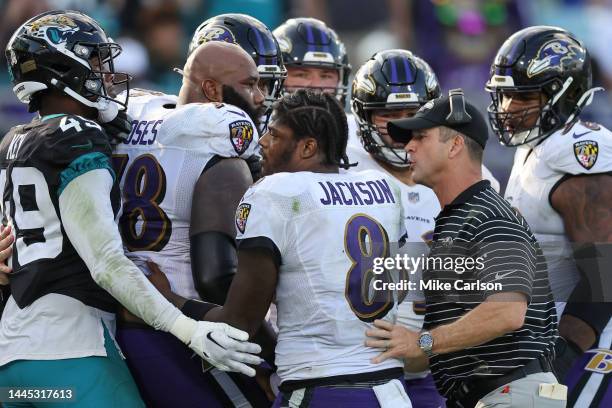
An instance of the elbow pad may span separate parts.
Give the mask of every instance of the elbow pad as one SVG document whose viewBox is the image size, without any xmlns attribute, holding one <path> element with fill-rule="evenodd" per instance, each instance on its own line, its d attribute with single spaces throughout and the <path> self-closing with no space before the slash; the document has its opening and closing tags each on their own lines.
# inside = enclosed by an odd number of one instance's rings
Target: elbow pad
<svg viewBox="0 0 612 408">
<path fill-rule="evenodd" d="M 226 234 L 215 231 L 206 231 L 194 235 L 190 237 L 191 247 L 191 257 L 192 273 L 195 287 L 202 300 L 222 305 L 225 301 L 228 292 L 233 278 L 237 270 L 238 261 L 234 239 Z"/>
</svg>

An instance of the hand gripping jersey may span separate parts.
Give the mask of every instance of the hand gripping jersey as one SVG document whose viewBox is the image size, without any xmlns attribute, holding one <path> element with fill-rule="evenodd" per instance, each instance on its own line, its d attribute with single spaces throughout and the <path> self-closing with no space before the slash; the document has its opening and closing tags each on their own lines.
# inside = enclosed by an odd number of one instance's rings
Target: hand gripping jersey
<svg viewBox="0 0 612 408">
<path fill-rule="evenodd" d="M 256 127 L 244 111 L 231 105 L 215 103 L 194 103 L 173 108 L 177 97 L 161 94 L 141 94 L 131 98 L 128 114 L 132 119 L 132 131 L 127 140 L 117 146 L 114 160 L 122 194 L 122 208 L 118 217 L 120 230 L 128 256 L 145 270 L 144 261 L 151 258 L 166 274 L 174 291 L 187 298 L 198 298 L 191 273 L 189 233 L 192 199 L 195 184 L 204 170 L 214 164 L 218 158 L 247 157 L 254 155 L 258 137 Z"/>
<path fill-rule="evenodd" d="M 71 180 L 91 170 L 106 169 L 114 175 L 110 160 L 111 148 L 106 136 L 98 124 L 75 115 L 51 115 L 42 119 L 37 118 L 28 124 L 12 128 L 2 140 L 0 147 L 0 185 L 3 191 L 2 208 L 3 224 L 13 224 L 16 239 L 11 260 L 13 271 L 11 275 L 11 291 L 17 305 L 22 309 L 46 294 L 53 293 L 69 296 L 95 308 L 115 312 L 116 301 L 95 283 L 87 267 L 74 248 L 64 231 L 59 209 L 59 196 Z M 119 206 L 119 193 L 115 186 L 111 199 L 115 212 Z"/>
<path fill-rule="evenodd" d="M 275 360 L 281 380 L 302 380 L 371 372 L 402 366 L 402 362 L 394 358 L 375 366 L 369 360 L 379 354 L 380 350 L 365 346 L 365 330 L 372 327 L 371 322 L 376 318 L 396 323 L 396 291 L 380 292 L 373 298 L 368 290 L 374 279 L 383 280 L 390 279 L 386 272 L 376 276 L 372 272 L 373 258 L 388 256 L 404 232 L 400 190 L 392 180 L 380 172 L 369 171 L 341 174 L 314 173 L 308 172 L 280 173 L 265 177 L 246 192 L 237 210 L 236 219 L 238 246 L 270 248 L 280 266 L 276 294 L 279 333 Z"/>
<path fill-rule="evenodd" d="M 612 135 L 610 131 L 598 125 L 580 122 L 567 131 L 557 131 L 534 147 L 527 145 L 519 146 L 515 154 L 514 163 L 506 191 L 505 197 L 525 218 L 539 242 L 547 261 L 551 288 L 556 301 L 563 301 L 567 299 L 579 279 L 579 273 L 573 260 L 572 249 L 564 231 L 563 219 L 551 206 L 550 198 L 556 187 L 566 178 L 573 175 L 582 175 L 612 172 Z M 561 315 L 563 306 L 558 304 L 558 314 Z"/>
</svg>

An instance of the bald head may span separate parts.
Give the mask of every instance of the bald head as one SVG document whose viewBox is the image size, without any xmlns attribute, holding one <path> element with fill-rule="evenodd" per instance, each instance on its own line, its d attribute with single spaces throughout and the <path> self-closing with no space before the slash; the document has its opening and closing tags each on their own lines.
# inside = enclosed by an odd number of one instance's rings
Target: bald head
<svg viewBox="0 0 612 408">
<path fill-rule="evenodd" d="M 257 67 L 251 57 L 238 45 L 220 41 L 210 41 L 199 46 L 189 57 L 183 69 L 183 82 L 179 96 L 179 103 L 204 102 L 223 102 L 223 96 L 221 90 L 222 85 L 227 85 L 235 88 L 241 84 L 256 83 L 258 79 Z"/>
</svg>

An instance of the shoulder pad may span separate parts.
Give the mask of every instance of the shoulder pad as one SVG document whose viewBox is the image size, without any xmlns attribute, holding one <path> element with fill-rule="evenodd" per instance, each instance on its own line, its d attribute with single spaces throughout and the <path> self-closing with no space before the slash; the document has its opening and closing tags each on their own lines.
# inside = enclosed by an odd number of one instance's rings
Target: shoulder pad
<svg viewBox="0 0 612 408">
<path fill-rule="evenodd" d="M 127 115 L 132 118 L 137 118 L 146 113 L 159 108 L 165 105 L 176 105 L 177 101 L 177 96 L 160 93 L 151 91 L 150 93 L 133 93 L 133 90 L 130 90 L 130 98 L 128 104 L 128 108 Z"/>
<path fill-rule="evenodd" d="M 111 149 L 108 138 L 99 124 L 76 115 L 65 115 L 49 120 L 49 130 L 51 134 L 44 138 L 40 153 L 42 157 L 46 157 L 46 159 L 59 165 L 68 164 L 78 157 L 90 153 L 100 152 L 110 157 Z"/>
<path fill-rule="evenodd" d="M 282 198 L 287 198 L 299 196 L 308 193 L 313 184 L 312 181 L 313 173 L 307 172 L 298 172 L 292 173 L 286 172 L 282 172 L 266 176 L 250 187 L 245 194 L 245 198 L 254 194 L 273 197 L 272 202 L 283 201 Z"/>
<path fill-rule="evenodd" d="M 612 133 L 604 127 L 590 123 L 578 122 L 568 130 L 555 132 L 542 143 L 540 155 L 549 167 L 564 174 L 592 174 L 603 173 L 612 171 Z"/>
<path fill-rule="evenodd" d="M 178 137 L 177 143 L 188 149 L 197 150 L 205 150 L 210 153 L 224 157 L 248 157 L 256 153 L 259 136 L 257 128 L 249 116 L 242 110 L 232 105 L 215 103 L 192 103 L 179 107 L 165 119 L 165 124 L 173 135 L 167 135 L 171 138 Z"/>
<path fill-rule="evenodd" d="M 150 95 L 153 96 L 167 96 L 167 95 L 161 92 L 146 89 L 138 88 L 132 88 L 129 93 L 130 97 L 137 97 Z"/>
<path fill-rule="evenodd" d="M 96 134 L 105 135 L 102 126 L 96 122 L 77 115 L 68 114 L 49 119 L 41 123 L 46 124 L 51 131 L 56 134 L 56 139 L 62 139 L 79 133 Z"/>
</svg>

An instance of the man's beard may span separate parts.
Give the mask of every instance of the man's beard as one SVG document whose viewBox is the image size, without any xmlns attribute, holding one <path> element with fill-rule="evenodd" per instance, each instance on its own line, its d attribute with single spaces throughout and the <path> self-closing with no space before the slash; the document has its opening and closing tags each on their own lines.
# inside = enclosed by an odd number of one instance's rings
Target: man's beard
<svg viewBox="0 0 612 408">
<path fill-rule="evenodd" d="M 276 155 L 276 162 L 272 163 L 269 157 L 264 154 L 263 150 L 261 153 L 263 161 L 262 176 L 266 176 L 280 172 L 289 172 L 293 171 L 289 165 L 291 162 L 292 155 L 295 150 L 297 144 L 294 139 L 289 145 L 285 146 L 284 150 L 280 153 Z"/>
<path fill-rule="evenodd" d="M 260 121 L 263 110 L 257 108 L 252 105 L 243 97 L 239 93 L 235 91 L 233 87 L 228 85 L 222 85 L 223 99 L 223 103 L 231 104 L 245 111 L 254 123 L 259 130 L 260 125 Z"/>
</svg>

